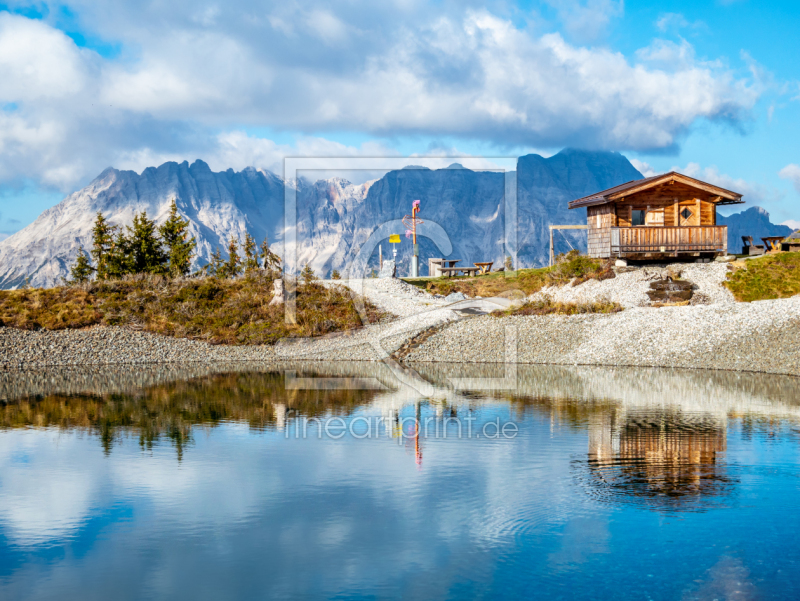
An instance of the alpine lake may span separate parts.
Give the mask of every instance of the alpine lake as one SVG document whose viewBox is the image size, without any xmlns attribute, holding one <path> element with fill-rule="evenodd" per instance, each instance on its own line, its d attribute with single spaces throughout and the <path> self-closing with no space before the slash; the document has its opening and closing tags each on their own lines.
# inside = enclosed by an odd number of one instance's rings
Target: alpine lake
<svg viewBox="0 0 800 601">
<path fill-rule="evenodd" d="M 584 367 L 418 364 L 404 366 L 381 362 L 134 366 L 0 372 L 0 600 L 189 599 L 774 599 L 800 598 L 800 397 L 797 378 L 732 372 Z"/>
</svg>

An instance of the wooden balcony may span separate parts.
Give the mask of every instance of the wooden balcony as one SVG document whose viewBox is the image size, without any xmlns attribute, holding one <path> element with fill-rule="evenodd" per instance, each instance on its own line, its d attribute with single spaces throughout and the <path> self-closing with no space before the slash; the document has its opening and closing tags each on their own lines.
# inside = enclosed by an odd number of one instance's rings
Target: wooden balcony
<svg viewBox="0 0 800 601">
<path fill-rule="evenodd" d="M 658 227 L 638 226 L 636 227 L 625 227 L 611 228 L 611 254 L 615 256 L 622 256 L 630 254 L 650 254 L 709 253 L 727 253 L 727 226 Z"/>
</svg>

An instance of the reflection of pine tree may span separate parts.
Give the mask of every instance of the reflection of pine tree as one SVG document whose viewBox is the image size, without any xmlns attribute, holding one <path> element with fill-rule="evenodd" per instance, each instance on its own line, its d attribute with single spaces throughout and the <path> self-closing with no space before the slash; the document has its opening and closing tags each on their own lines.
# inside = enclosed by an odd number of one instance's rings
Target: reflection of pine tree
<svg viewBox="0 0 800 601">
<path fill-rule="evenodd" d="M 244 251 L 244 268 L 245 274 L 259 269 L 258 250 L 254 238 L 248 233 L 245 234 Z"/>
<path fill-rule="evenodd" d="M 334 269 L 331 274 L 331 279 L 336 280 L 337 280 L 341 279 L 341 275 L 339 271 L 335 269 Z"/>
<path fill-rule="evenodd" d="M 239 247 L 237 240 L 232 235 L 228 245 L 228 251 L 229 257 L 224 267 L 224 277 L 229 278 L 235 278 L 240 275 L 242 270 L 241 259 L 238 251 Z"/>
<path fill-rule="evenodd" d="M 314 281 L 316 278 L 315 274 L 313 270 L 307 263 L 301 272 L 300 276 L 304 284 L 307 285 Z"/>
<path fill-rule="evenodd" d="M 513 260 L 511 256 L 507 256 L 505 260 L 505 264 L 504 265 L 505 271 L 513 271 Z"/>
<path fill-rule="evenodd" d="M 96 264 L 97 278 L 100 280 L 108 279 L 109 275 L 108 266 L 109 260 L 114 244 L 114 235 L 117 231 L 117 227 L 110 224 L 103 215 L 102 212 L 98 211 L 92 232 L 93 238 L 93 243 L 91 254 Z"/>
<path fill-rule="evenodd" d="M 193 236 L 187 240 L 189 221 L 181 217 L 178 212 L 175 200 L 173 199 L 170 208 L 170 212 L 167 220 L 159 229 L 160 234 L 163 245 L 167 248 L 166 252 L 169 263 L 168 268 L 169 274 L 173 277 L 185 276 L 189 273 L 191 260 L 196 246 L 196 241 Z"/>
<path fill-rule="evenodd" d="M 90 262 L 87 254 L 81 245 L 78 251 L 76 261 L 70 269 L 70 274 L 73 282 L 78 283 L 83 283 L 89 281 L 92 275 L 95 271 Z"/>
</svg>

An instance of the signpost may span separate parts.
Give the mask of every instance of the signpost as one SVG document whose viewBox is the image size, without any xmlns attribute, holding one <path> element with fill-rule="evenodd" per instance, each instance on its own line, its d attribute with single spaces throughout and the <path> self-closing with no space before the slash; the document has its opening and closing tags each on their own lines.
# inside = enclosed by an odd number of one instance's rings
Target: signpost
<svg viewBox="0 0 800 601">
<path fill-rule="evenodd" d="M 393 259 L 396 265 L 397 246 L 396 245 L 401 243 L 401 240 L 399 234 L 391 234 L 389 240 L 392 245 L 393 251 Z"/>
</svg>

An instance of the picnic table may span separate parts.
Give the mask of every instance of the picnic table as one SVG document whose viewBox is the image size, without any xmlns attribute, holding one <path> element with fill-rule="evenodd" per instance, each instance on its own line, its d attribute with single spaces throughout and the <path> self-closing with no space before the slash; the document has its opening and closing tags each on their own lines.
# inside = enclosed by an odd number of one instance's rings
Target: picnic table
<svg viewBox="0 0 800 601">
<path fill-rule="evenodd" d="M 444 267 L 440 268 L 441 273 L 448 277 L 457 274 L 461 272 L 468 276 L 473 276 L 479 271 L 480 267 L 469 267 L 465 266 L 459 267 L 451 266 L 453 267 Z"/>
<path fill-rule="evenodd" d="M 761 238 L 764 242 L 767 247 L 768 251 L 781 251 L 781 243 L 785 238 L 785 236 L 767 236 Z"/>
<path fill-rule="evenodd" d="M 479 270 L 479 274 L 484 274 L 488 273 L 493 265 L 493 261 L 491 262 L 475 262 L 474 264 Z"/>
</svg>

